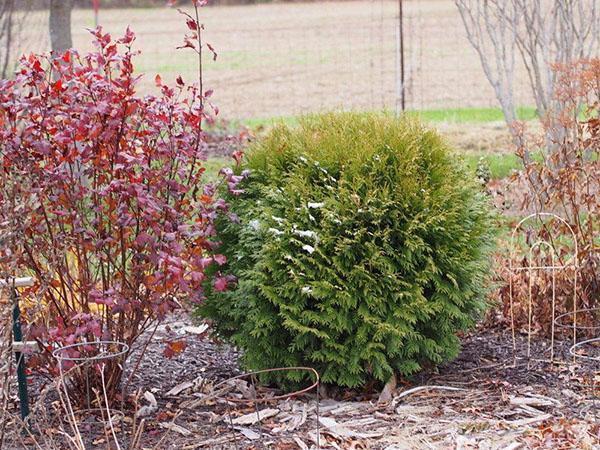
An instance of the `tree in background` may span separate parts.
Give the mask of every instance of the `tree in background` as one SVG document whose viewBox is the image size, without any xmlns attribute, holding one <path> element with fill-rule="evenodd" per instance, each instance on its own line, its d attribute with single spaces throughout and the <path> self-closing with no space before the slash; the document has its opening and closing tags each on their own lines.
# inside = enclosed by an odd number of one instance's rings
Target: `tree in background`
<svg viewBox="0 0 600 450">
<path fill-rule="evenodd" d="M 596 0 L 557 0 L 455 0 L 465 27 L 469 41 L 478 54 L 485 74 L 494 90 L 503 112 L 506 122 L 510 125 L 517 119 L 514 92 L 514 82 L 515 62 L 520 58 L 527 72 L 530 87 L 539 117 L 546 119 L 551 111 L 554 118 L 570 106 L 561 102 L 560 97 L 555 95 L 557 72 L 553 69 L 555 64 L 567 65 L 597 55 L 600 48 L 600 2 Z M 557 123 L 548 127 L 547 150 L 553 150 L 552 142 L 560 141 L 565 129 Z M 511 130 L 516 144 L 520 146 L 518 130 Z"/>
<path fill-rule="evenodd" d="M 50 5 L 49 26 L 51 45 L 51 50 L 58 52 L 62 52 L 72 47 L 71 24 L 71 13 L 73 6 L 73 0 L 51 0 Z"/>
<path fill-rule="evenodd" d="M 46 14 L 32 14 L 32 11 L 39 9 L 41 4 L 38 0 L 0 0 L 0 79 L 11 78 L 17 62 L 21 54 L 33 51 L 41 51 L 46 46 L 45 32 L 40 32 L 42 23 L 47 20 Z"/>
<path fill-rule="evenodd" d="M 15 0 L 5 0 L 0 3 L 0 78 L 5 78 L 7 77 L 13 55 L 13 50 L 16 24 L 15 11 Z"/>
</svg>

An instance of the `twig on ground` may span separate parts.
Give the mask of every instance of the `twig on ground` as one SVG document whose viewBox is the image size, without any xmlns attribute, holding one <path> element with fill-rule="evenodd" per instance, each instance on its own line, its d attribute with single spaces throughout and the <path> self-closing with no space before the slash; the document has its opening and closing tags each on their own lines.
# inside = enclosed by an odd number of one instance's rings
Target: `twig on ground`
<svg viewBox="0 0 600 450">
<path fill-rule="evenodd" d="M 413 394 L 426 390 L 436 390 L 459 391 L 468 391 L 468 389 L 460 388 L 451 386 L 431 385 L 425 385 L 423 386 L 418 386 L 414 388 L 409 389 L 400 393 L 399 395 L 395 397 L 392 403 L 395 405 L 401 399 Z"/>
</svg>

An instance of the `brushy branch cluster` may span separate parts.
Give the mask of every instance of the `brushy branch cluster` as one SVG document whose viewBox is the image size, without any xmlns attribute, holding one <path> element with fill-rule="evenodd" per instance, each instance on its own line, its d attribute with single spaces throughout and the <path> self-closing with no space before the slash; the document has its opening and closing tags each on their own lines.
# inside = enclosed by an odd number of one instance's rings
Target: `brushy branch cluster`
<svg viewBox="0 0 600 450">
<path fill-rule="evenodd" d="M 218 194 L 219 186 L 204 182 L 205 134 L 202 127 L 213 115 L 205 106 L 207 95 L 197 84 L 188 85 L 179 77 L 172 88 L 155 77 L 159 94 L 142 97 L 135 93 L 139 76 L 134 73 L 134 34 L 129 30 L 117 41 L 99 28 L 91 32 L 98 50 L 82 56 L 72 49 L 61 55 L 30 55 L 22 58 L 15 79 L 0 81 L 0 202 L 11 207 L 2 209 L 1 223 L 12 231 L 10 242 L 0 249 L 3 266 L 37 278 L 38 286 L 23 298 L 29 337 L 39 340 L 44 352 L 32 358 L 31 364 L 55 374 L 57 366 L 50 352 L 58 346 L 100 340 L 115 340 L 134 346 L 141 334 L 184 301 L 199 302 L 203 297 L 203 285 L 212 280 L 221 290 L 226 283 L 219 269 L 226 260 L 216 249 L 214 220 L 220 215 L 228 216 L 228 205 Z M 120 381 L 122 365 L 116 360 L 107 372 L 109 396 Z M 221 182 L 234 191 L 241 178 L 224 170 Z M 37 298 L 36 289 L 43 292 L 43 309 L 27 302 Z"/>
<path fill-rule="evenodd" d="M 516 150 L 524 165 L 524 171 L 516 175 L 527 188 L 523 201 L 524 208 L 532 212 L 547 212 L 556 214 L 564 219 L 566 223 L 556 220 L 540 224 L 529 231 L 519 250 L 513 253 L 520 255 L 513 263 L 513 267 L 525 267 L 529 265 L 561 266 L 575 264 L 575 245 L 577 245 L 576 275 L 572 269 L 555 271 L 556 280 L 555 284 L 557 308 L 556 315 L 578 309 L 590 309 L 600 307 L 600 58 L 553 66 L 557 81 L 553 97 L 563 106 L 560 112 L 549 111 L 547 117 L 542 119 L 542 134 L 527 133 L 526 127 L 522 125 L 517 129 L 522 145 Z M 549 334 L 552 327 L 552 311 L 551 304 L 553 284 L 551 271 L 535 271 L 532 290 L 533 327 Z M 508 276 L 513 276 L 513 297 L 517 300 L 513 314 L 518 326 L 528 321 L 529 271 L 523 271 L 516 275 L 504 271 L 500 276 L 506 282 L 499 294 L 504 306 L 504 313 L 509 314 Z M 591 326 L 597 322 L 599 316 L 587 313 L 578 315 L 579 326 Z M 537 261 L 530 261 L 527 255 L 528 249 L 538 240 L 550 242 L 551 251 L 539 246 L 532 255 Z M 531 160 L 525 154 L 541 148 L 549 150 L 541 153 L 541 159 Z M 507 267 L 508 263 L 505 256 L 499 265 Z M 576 304 L 572 305 L 576 288 L 577 292 Z"/>
</svg>

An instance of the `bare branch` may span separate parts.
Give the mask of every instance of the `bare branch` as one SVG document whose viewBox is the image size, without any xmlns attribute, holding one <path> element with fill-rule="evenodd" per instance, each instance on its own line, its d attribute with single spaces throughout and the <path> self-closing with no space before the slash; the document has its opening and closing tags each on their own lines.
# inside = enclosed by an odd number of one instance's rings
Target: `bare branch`
<svg viewBox="0 0 600 450">
<path fill-rule="evenodd" d="M 455 0 L 465 27 L 469 41 L 478 54 L 485 74 L 493 88 L 509 127 L 516 119 L 514 99 L 515 48 L 528 75 L 530 88 L 536 105 L 538 117 L 547 119 L 550 111 L 554 117 L 560 117 L 565 108 L 555 94 L 556 77 L 555 64 L 567 65 L 575 61 L 588 59 L 600 52 L 600 21 L 599 0 Z M 547 136 L 547 149 L 551 152 L 554 142 L 560 141 L 561 128 L 558 123 L 550 128 L 554 134 Z"/>
</svg>

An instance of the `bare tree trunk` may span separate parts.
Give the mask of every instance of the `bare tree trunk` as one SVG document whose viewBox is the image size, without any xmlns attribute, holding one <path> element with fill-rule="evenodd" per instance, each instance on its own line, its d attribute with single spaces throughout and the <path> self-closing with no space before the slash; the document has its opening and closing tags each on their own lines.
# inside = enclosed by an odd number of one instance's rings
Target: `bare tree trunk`
<svg viewBox="0 0 600 450">
<path fill-rule="evenodd" d="M 72 47 L 71 26 L 71 13 L 73 5 L 73 0 L 50 0 L 50 7 L 49 26 L 51 45 L 52 50 L 56 52 L 63 52 Z"/>
<path fill-rule="evenodd" d="M 556 147 L 556 143 L 563 140 L 566 132 L 560 122 L 565 106 L 555 95 L 556 73 L 553 69 L 554 64 L 567 64 L 596 55 L 600 50 L 600 0 L 454 0 L 459 10 L 470 42 L 477 52 L 486 76 L 493 87 L 509 127 L 516 117 L 513 90 L 516 48 L 527 73 L 531 90 L 539 117 L 548 120 L 553 120 L 553 126 L 548 128 L 546 138 L 546 151 L 550 155 Z M 513 131 L 513 138 L 518 142 L 518 137 Z"/>
<path fill-rule="evenodd" d="M 5 0 L 0 2 L 0 78 L 7 78 L 9 63 L 11 62 L 14 30 L 13 31 L 14 21 L 15 0 Z"/>
<path fill-rule="evenodd" d="M 517 119 L 516 108 L 514 96 L 514 81 L 515 63 L 517 51 L 517 25 L 520 19 L 516 9 L 508 7 L 504 2 L 496 0 L 455 0 L 459 10 L 469 41 L 478 54 L 484 73 L 494 91 L 516 146 L 520 147 L 520 137 L 513 125 Z"/>
</svg>

